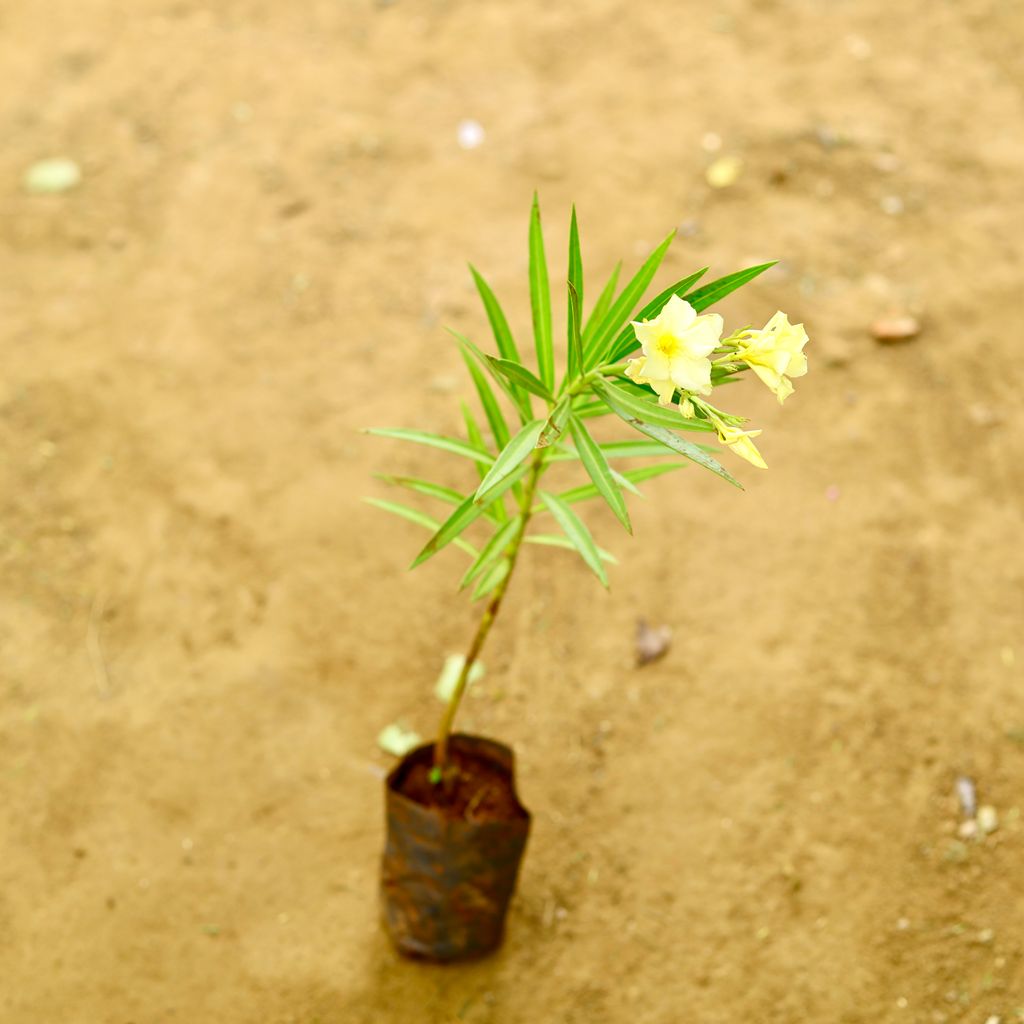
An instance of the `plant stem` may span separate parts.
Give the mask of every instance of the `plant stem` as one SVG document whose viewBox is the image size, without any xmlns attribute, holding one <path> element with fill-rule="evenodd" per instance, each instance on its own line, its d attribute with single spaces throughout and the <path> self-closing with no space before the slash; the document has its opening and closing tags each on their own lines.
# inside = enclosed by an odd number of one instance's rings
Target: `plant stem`
<svg viewBox="0 0 1024 1024">
<path fill-rule="evenodd" d="M 508 571 L 488 602 L 471 643 L 457 681 L 442 718 L 434 748 L 433 777 L 439 781 L 447 764 L 448 742 L 455 717 L 466 688 L 471 670 L 477 659 L 501 607 L 503 598 L 513 574 L 527 526 L 533 513 L 533 502 L 538 482 L 545 463 L 543 453 L 535 452 L 520 504 L 520 523 L 506 550 L 510 562 Z"/>
</svg>

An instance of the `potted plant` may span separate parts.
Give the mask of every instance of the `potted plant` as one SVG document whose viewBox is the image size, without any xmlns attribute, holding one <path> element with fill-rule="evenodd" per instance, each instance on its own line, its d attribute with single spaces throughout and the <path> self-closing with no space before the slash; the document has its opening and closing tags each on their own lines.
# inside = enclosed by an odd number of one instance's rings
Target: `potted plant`
<svg viewBox="0 0 1024 1024">
<path fill-rule="evenodd" d="M 466 493 L 414 477 L 385 477 L 389 482 L 454 507 L 442 521 L 402 504 L 369 498 L 374 504 L 430 529 L 433 534 L 413 561 L 414 568 L 452 544 L 470 557 L 459 586 L 483 605 L 476 630 L 451 686 L 435 739 L 408 750 L 386 780 L 387 840 L 382 873 L 383 910 L 387 930 L 401 953 L 438 961 L 482 955 L 498 946 L 531 819 L 516 795 L 512 751 L 496 741 L 452 732 L 458 708 L 516 570 L 524 543 L 573 548 L 603 585 L 608 585 L 605 563 L 613 558 L 599 548 L 574 506 L 601 498 L 630 533 L 626 496 L 637 484 L 692 462 L 741 487 L 719 460 L 721 450 L 683 437 L 681 431 L 713 438 L 757 468 L 766 466 L 742 417 L 723 411 L 709 400 L 715 389 L 751 370 L 783 401 L 793 390 L 791 379 L 806 373 L 805 330 L 778 311 L 763 328 L 725 333 L 722 316 L 704 310 L 772 266 L 767 262 L 702 285 L 701 269 L 640 304 L 673 238 L 669 235 L 620 290 L 618 266 L 585 316 L 582 258 L 575 209 L 570 222 L 567 283 L 567 339 L 562 367 L 556 364 L 549 279 L 538 204 L 535 197 L 529 224 L 529 284 L 535 355 L 532 367 L 523 358 L 497 298 L 481 275 L 471 268 L 499 353 L 488 356 L 466 337 L 453 333 L 475 388 L 487 429 L 464 404 L 464 439 L 405 429 L 376 429 L 370 433 L 439 448 L 476 466 L 477 482 Z M 624 439 L 598 442 L 591 431 L 594 420 L 617 417 L 632 429 Z M 541 519 L 553 524 L 555 532 L 535 532 Z M 579 480 L 563 479 L 563 472 L 575 470 Z M 630 460 L 631 469 L 615 469 L 620 460 Z"/>
</svg>

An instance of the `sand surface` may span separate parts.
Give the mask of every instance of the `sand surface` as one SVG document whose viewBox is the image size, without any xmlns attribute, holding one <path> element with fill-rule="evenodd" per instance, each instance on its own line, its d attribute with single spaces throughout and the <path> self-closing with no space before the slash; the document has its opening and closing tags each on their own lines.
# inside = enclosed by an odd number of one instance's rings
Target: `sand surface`
<svg viewBox="0 0 1024 1024">
<path fill-rule="evenodd" d="M 176 0 L 0 2 L 0 443 L 0 1020 L 5 1024 L 680 1024 L 1024 1021 L 1024 424 L 1020 316 L 1024 247 L 1024 10 L 1011 0 L 732 0 L 723 4 L 611 2 Z M 526 219 L 533 189 L 540 190 L 554 279 L 563 273 L 569 203 L 580 208 L 589 300 L 620 256 L 630 270 L 671 227 L 684 228 L 656 282 L 663 285 L 707 263 L 717 275 L 772 257 L 783 263 L 721 308 L 732 326 L 763 322 L 779 307 L 808 324 L 812 369 L 783 410 L 755 380 L 723 394 L 761 427 L 768 474 L 731 459 L 745 495 L 696 468 L 652 482 L 632 505 L 635 540 L 596 506 L 588 522 L 621 562 L 605 595 L 570 552 L 529 551 L 485 657 L 488 673 L 459 724 L 513 743 L 535 825 L 503 952 L 476 965 L 439 970 L 398 961 L 379 932 L 376 881 L 382 831 L 380 727 L 396 719 L 429 734 L 441 709 L 430 691 L 444 656 L 465 647 L 476 613 L 453 591 L 465 559 L 454 549 L 407 575 L 424 534 L 359 500 L 392 496 L 371 472 L 411 472 L 468 485 L 451 458 L 359 434 L 369 424 L 460 431 L 458 400 L 472 395 L 445 324 L 492 346 L 464 261 L 487 273 L 527 346 Z M 63 195 L 26 195 L 24 169 L 50 155 L 76 159 L 83 182 Z M 954 779 L 965 774 L 1000 821 L 984 841 L 961 838 Z M 633 667 L 633 624 L 639 615 L 674 628 L 670 654 L 642 671 Z M 920 317 L 919 338 L 882 347 L 868 327 L 889 312 Z M 736 184 L 713 191 L 704 172 L 722 154 L 745 161 Z M 457 126 L 472 118 L 485 130 L 478 148 L 460 148 Z"/>
</svg>

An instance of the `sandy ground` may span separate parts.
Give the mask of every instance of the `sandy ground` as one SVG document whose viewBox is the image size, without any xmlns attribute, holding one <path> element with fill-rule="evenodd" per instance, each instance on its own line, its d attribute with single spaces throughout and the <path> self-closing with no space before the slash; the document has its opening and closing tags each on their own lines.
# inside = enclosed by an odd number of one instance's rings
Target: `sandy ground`
<svg viewBox="0 0 1024 1024">
<path fill-rule="evenodd" d="M 1024 260 L 1024 11 L 1013 0 L 732 0 L 723 4 L 462 2 L 4 0 L 0 5 L 0 327 L 4 368 L 0 388 L 0 1019 L 5 1024 L 215 1024 L 914 1022 L 1024 1020 L 1024 589 L 1020 299 Z M 593 529 L 622 559 L 606 596 L 568 552 L 527 559 L 486 657 L 488 675 L 460 724 L 514 743 L 535 828 L 503 952 L 473 966 L 439 969 L 399 962 L 380 933 L 375 885 L 382 838 L 379 729 L 396 718 L 429 733 L 440 710 L 430 691 L 443 656 L 464 647 L 475 613 L 453 593 L 463 556 L 451 550 L 410 576 L 403 570 L 424 536 L 358 500 L 386 493 L 371 472 L 412 470 L 465 484 L 450 460 L 357 433 L 369 424 L 459 430 L 457 399 L 470 394 L 445 323 L 487 341 L 465 260 L 487 272 L 525 339 L 525 220 L 534 187 L 540 189 L 554 272 L 561 273 L 569 202 L 580 207 L 590 295 L 620 255 L 631 265 L 672 226 L 686 226 L 658 281 L 779 256 L 781 266 L 723 306 L 731 324 L 761 322 L 781 307 L 809 326 L 813 369 L 783 411 L 756 382 L 727 393 L 764 428 L 765 475 L 733 459 L 745 495 L 696 469 L 653 482 L 633 508 L 635 541 L 594 508 Z M 32 162 L 56 154 L 81 163 L 82 185 L 61 196 L 26 196 L 20 178 Z M 963 772 L 999 814 L 999 829 L 982 841 L 960 839 L 954 779 Z M 660 664 L 632 668 L 632 630 L 638 614 L 674 627 L 674 647 Z M 883 348 L 867 332 L 875 316 L 909 309 L 925 326 L 916 341 Z M 733 188 L 708 188 L 709 132 L 746 165 Z M 468 117 L 485 127 L 483 145 L 461 150 L 455 130 Z"/>
</svg>

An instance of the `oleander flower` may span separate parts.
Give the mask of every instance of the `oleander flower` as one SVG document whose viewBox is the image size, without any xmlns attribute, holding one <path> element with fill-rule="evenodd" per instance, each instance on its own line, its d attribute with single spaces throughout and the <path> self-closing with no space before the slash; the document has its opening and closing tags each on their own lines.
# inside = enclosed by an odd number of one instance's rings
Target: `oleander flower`
<svg viewBox="0 0 1024 1024">
<path fill-rule="evenodd" d="M 778 310 L 762 330 L 747 331 L 738 341 L 735 358 L 747 363 L 757 375 L 775 394 L 781 404 L 795 390 L 789 378 L 803 376 L 807 371 L 807 359 L 802 350 L 809 339 L 803 324 L 790 324 L 786 314 Z"/>
<path fill-rule="evenodd" d="M 711 394 L 711 363 L 708 357 L 719 343 L 723 327 L 722 317 L 717 314 L 698 315 L 690 304 L 674 294 L 654 320 L 632 323 L 643 354 L 631 360 L 624 373 L 637 383 L 650 385 L 658 395 L 660 404 L 670 405 L 676 389 L 701 394 Z"/>
<path fill-rule="evenodd" d="M 765 461 L 751 439 L 763 433 L 760 429 L 749 431 L 745 431 L 736 426 L 726 423 L 713 415 L 712 418 L 719 440 L 726 445 L 736 454 L 758 468 L 767 469 Z"/>
</svg>

